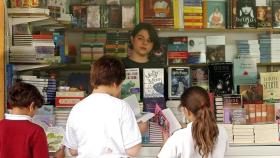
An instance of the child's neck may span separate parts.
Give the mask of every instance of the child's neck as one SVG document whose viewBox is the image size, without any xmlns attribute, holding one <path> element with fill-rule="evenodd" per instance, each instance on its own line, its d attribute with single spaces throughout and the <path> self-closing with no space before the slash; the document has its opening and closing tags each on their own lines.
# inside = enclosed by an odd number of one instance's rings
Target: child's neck
<svg viewBox="0 0 280 158">
<path fill-rule="evenodd" d="M 114 88 L 111 86 L 101 86 L 103 85 L 99 86 L 93 90 L 93 93 L 104 93 L 108 94 L 112 96 L 114 96 Z"/>
<path fill-rule="evenodd" d="M 30 112 L 28 108 L 21 108 L 15 107 L 11 110 L 11 114 L 18 115 L 26 115 L 30 116 Z"/>
</svg>

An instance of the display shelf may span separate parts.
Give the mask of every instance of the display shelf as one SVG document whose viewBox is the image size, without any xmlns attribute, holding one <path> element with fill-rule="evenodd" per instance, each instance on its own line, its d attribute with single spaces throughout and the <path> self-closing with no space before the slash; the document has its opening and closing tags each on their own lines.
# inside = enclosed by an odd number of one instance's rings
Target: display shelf
<svg viewBox="0 0 280 158">
<path fill-rule="evenodd" d="M 15 64 L 14 66 L 14 70 L 19 72 L 20 71 L 38 70 L 42 70 L 46 71 L 51 70 L 90 70 L 91 66 L 90 64 L 35 64 L 31 65 L 21 64 L 22 65 Z"/>
</svg>

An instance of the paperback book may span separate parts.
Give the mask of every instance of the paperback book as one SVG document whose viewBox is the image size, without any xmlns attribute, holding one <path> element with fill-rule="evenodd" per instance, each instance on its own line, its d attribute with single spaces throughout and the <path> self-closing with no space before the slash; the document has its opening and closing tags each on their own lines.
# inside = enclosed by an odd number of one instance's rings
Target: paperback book
<svg viewBox="0 0 280 158">
<path fill-rule="evenodd" d="M 171 98 L 175 98 L 179 99 L 182 94 L 183 94 L 184 90 L 190 87 L 190 68 L 188 67 L 168 67 L 168 97 Z"/>
</svg>

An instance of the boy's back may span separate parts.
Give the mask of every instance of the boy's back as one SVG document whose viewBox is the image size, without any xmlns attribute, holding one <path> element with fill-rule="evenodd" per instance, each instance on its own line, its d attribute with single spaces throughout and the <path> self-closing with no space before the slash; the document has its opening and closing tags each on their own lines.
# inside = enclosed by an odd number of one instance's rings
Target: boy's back
<svg viewBox="0 0 280 158">
<path fill-rule="evenodd" d="M 6 114 L 4 120 L 0 121 L 0 158 L 47 158 L 49 157 L 47 147 L 46 149 L 47 142 L 44 130 L 40 126 L 35 124 L 30 121 L 31 117 L 24 115 L 20 115 Z"/>
</svg>

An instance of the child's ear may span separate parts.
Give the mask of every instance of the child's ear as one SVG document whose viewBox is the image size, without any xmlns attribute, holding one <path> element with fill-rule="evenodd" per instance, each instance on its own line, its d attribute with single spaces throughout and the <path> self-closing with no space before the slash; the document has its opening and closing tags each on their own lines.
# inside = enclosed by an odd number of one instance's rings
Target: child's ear
<svg viewBox="0 0 280 158">
<path fill-rule="evenodd" d="M 32 102 L 31 103 L 29 106 L 29 110 L 32 111 L 30 110 L 35 110 L 35 104 L 36 103 Z"/>
</svg>

